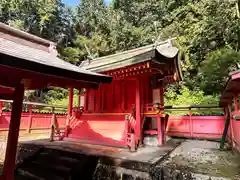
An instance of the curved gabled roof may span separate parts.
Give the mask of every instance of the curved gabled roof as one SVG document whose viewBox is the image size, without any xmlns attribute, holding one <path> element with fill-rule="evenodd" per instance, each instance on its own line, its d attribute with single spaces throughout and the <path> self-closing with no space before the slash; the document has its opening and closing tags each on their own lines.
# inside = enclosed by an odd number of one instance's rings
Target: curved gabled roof
<svg viewBox="0 0 240 180">
<path fill-rule="evenodd" d="M 169 41 L 160 42 L 146 46 L 126 51 L 112 55 L 102 57 L 91 60 L 87 60 L 82 62 L 80 66 L 82 68 L 96 72 L 104 72 L 113 70 L 137 64 L 152 60 L 157 63 L 167 63 L 166 60 L 173 61 L 176 70 L 175 70 L 178 76 L 178 79 L 181 80 L 182 79 L 182 75 L 180 67 L 180 60 L 178 55 L 179 53 L 179 49 L 173 46 L 172 45 L 170 41 L 168 40 Z M 164 57 L 164 60 L 158 57 Z"/>
</svg>

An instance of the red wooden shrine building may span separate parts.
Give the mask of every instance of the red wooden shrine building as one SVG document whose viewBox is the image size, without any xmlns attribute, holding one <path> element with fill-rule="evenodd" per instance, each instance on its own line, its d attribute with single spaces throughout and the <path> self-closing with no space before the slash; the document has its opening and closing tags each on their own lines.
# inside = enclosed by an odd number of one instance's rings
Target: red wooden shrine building
<svg viewBox="0 0 240 180">
<path fill-rule="evenodd" d="M 1 179 L 6 180 L 13 180 L 14 176 L 15 160 L 18 140 L 23 98 L 25 89 L 38 89 L 51 86 L 54 86 L 66 88 L 90 88 L 97 89 L 99 83 L 110 83 L 112 79 L 111 77 L 91 72 L 72 65 L 58 58 L 54 43 L 12 28 L 0 22 L 0 95 L 2 99 L 12 99 L 13 101 L 6 152 L 3 171 Z"/>
<path fill-rule="evenodd" d="M 112 76 L 113 80 L 111 84 L 101 84 L 98 90 L 86 89 L 84 97 L 84 112 L 71 123 L 71 130 L 65 139 L 96 144 L 101 144 L 115 146 L 124 146 L 128 145 L 132 147 L 142 144 L 144 135 L 158 135 L 158 145 L 164 144 L 165 140 L 165 132 L 167 121 L 167 117 L 163 112 L 161 108 L 164 104 L 164 89 L 167 84 L 176 82 L 181 80 L 180 59 L 179 50 L 173 46 L 171 40 L 167 41 L 158 43 L 119 53 L 112 55 L 82 62 L 80 67 L 91 71 L 101 73 L 107 75 Z"/>
<path fill-rule="evenodd" d="M 239 102 L 240 88 L 240 70 L 236 70 L 238 71 L 231 72 L 228 80 L 226 84 L 223 92 L 220 99 L 220 106 L 224 107 L 225 127 L 222 139 L 221 148 L 224 148 L 224 141 L 227 140 L 232 143 L 231 144 L 232 148 L 236 149 L 240 152 L 240 134 L 239 130 L 240 124 L 240 106 Z"/>
</svg>

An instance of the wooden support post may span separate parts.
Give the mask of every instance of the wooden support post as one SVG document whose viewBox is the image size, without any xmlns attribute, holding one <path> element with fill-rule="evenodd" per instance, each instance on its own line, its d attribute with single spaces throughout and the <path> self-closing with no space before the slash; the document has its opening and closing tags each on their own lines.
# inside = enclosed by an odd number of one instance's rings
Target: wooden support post
<svg viewBox="0 0 240 180">
<path fill-rule="evenodd" d="M 165 144 L 166 142 L 165 128 L 166 124 L 164 117 L 159 117 L 160 120 L 157 121 L 161 121 L 157 123 L 160 124 L 160 128 L 158 125 L 158 145 L 160 146 Z M 160 99 L 160 105 L 163 106 L 164 104 L 164 87 L 160 87 L 159 89 Z M 164 113 L 163 110 L 162 113 Z"/>
<path fill-rule="evenodd" d="M 0 115 L 2 112 L 3 106 L 3 102 L 1 100 L 0 105 Z"/>
<path fill-rule="evenodd" d="M 73 88 L 71 88 L 69 89 L 69 93 L 68 106 L 68 115 L 71 116 L 72 116 L 73 101 Z"/>
<path fill-rule="evenodd" d="M 32 120 L 32 104 L 29 104 L 29 115 L 28 126 L 27 133 L 30 133 L 31 132 Z"/>
<path fill-rule="evenodd" d="M 111 113 L 113 111 L 116 105 L 115 104 L 115 98 L 113 97 L 117 96 L 115 94 L 115 83 L 112 83 L 111 85 L 112 89 L 111 87 L 112 93 L 111 91 L 112 95 L 111 94 L 112 99 L 111 104 L 112 104 L 111 109 Z"/>
<path fill-rule="evenodd" d="M 50 134 L 50 140 L 51 142 L 54 141 L 55 129 L 55 123 L 54 112 L 55 108 L 53 106 L 52 108 L 52 115 L 51 124 L 50 131 L 51 129 Z"/>
<path fill-rule="evenodd" d="M 168 122 L 169 116 L 167 113 L 163 118 L 162 117 L 164 124 L 163 122 L 163 126 L 162 130 L 163 128 L 162 133 L 162 144 L 164 144 L 165 145 L 167 141 L 166 136 Z"/>
<path fill-rule="evenodd" d="M 70 123 L 70 119 L 71 118 L 67 118 L 73 116 L 72 115 L 73 103 L 73 88 L 69 88 L 69 95 L 68 110 L 68 117 L 67 116 L 66 122 L 65 137 L 69 136 L 68 135 L 69 130 L 70 126 L 69 128 Z"/>
<path fill-rule="evenodd" d="M 159 89 L 160 97 L 160 105 L 164 105 L 164 87 L 160 87 Z"/>
<path fill-rule="evenodd" d="M 0 105 L 0 117 L 2 115 L 3 103 L 1 100 Z"/>
<path fill-rule="evenodd" d="M 161 117 L 159 116 L 161 115 L 157 116 L 157 126 L 158 140 L 158 146 L 162 146 L 162 129 L 161 125 L 162 127 L 161 121 Z"/>
<path fill-rule="evenodd" d="M 125 87 L 124 80 L 122 80 L 121 85 L 121 106 L 122 112 L 125 112 L 125 106 L 126 108 L 125 103 L 126 105 L 125 101 L 126 103 L 125 98 L 125 93 L 126 95 L 125 91 L 126 93 Z"/>
<path fill-rule="evenodd" d="M 230 123 L 231 137 L 231 141 L 232 149 L 234 149 L 236 145 L 235 144 L 235 139 L 233 126 L 233 122 L 231 110 L 230 112 L 229 110 L 230 114 Z"/>
<path fill-rule="evenodd" d="M 234 110 L 237 111 L 239 110 L 238 95 L 237 92 L 235 95 L 234 93 Z"/>
<path fill-rule="evenodd" d="M 88 91 L 89 90 L 85 89 L 84 100 L 84 111 L 87 112 L 88 110 Z"/>
<path fill-rule="evenodd" d="M 225 121 L 225 125 L 222 137 L 220 144 L 220 150 L 223 150 L 224 148 L 224 146 L 227 135 L 229 127 L 229 126 L 231 119 L 230 115 L 231 109 L 230 107 L 226 107 L 225 109 L 225 113 L 227 114 Z"/>
<path fill-rule="evenodd" d="M 102 85 L 101 98 L 101 112 L 104 112 L 105 110 L 105 85 Z"/>
<path fill-rule="evenodd" d="M 137 77 L 136 82 L 136 124 L 135 131 L 136 139 L 138 142 L 138 144 L 141 139 L 141 107 L 140 92 L 140 81 Z"/>
<path fill-rule="evenodd" d="M 80 108 L 81 104 L 81 90 L 79 90 L 78 93 L 78 108 Z"/>
<path fill-rule="evenodd" d="M 6 180 L 14 180 L 14 173 L 16 156 L 17 148 L 19 133 L 21 117 L 22 108 L 24 92 L 24 85 L 20 83 L 19 84 L 15 89 L 13 96 L 13 102 L 12 107 L 11 118 L 10 122 L 8 135 L 7 146 L 6 151 L 4 164 L 3 171 L 3 179 Z"/>
</svg>

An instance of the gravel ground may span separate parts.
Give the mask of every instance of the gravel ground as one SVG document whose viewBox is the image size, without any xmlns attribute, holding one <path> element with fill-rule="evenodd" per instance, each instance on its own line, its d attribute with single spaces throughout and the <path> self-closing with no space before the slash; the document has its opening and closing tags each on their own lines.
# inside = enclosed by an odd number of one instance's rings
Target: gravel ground
<svg viewBox="0 0 240 180">
<path fill-rule="evenodd" d="M 162 164 L 163 165 L 184 171 L 190 171 L 194 173 L 199 174 L 206 175 L 210 177 L 221 177 L 239 180 L 240 178 L 240 155 L 231 151 L 220 151 L 218 142 L 205 141 L 195 140 L 187 140 L 177 147 Z"/>
<path fill-rule="evenodd" d="M 49 138 L 49 135 L 47 134 L 25 134 L 27 135 L 20 136 L 19 141 L 20 142 L 28 141 L 32 140 L 43 139 Z M 1 167 L 1 166 L 3 163 L 5 155 L 6 147 L 7 140 L 7 136 L 1 136 L 0 139 L 0 169 Z"/>
</svg>

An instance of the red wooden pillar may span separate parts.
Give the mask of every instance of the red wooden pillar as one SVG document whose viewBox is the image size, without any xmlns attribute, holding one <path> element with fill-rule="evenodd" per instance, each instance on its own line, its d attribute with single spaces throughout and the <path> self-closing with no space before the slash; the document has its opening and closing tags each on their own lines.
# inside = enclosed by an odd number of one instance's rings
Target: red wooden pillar
<svg viewBox="0 0 240 180">
<path fill-rule="evenodd" d="M 68 115 L 71 116 L 72 116 L 73 100 L 73 88 L 70 88 L 69 91 L 69 97 L 68 102 L 69 100 L 68 105 Z"/>
<path fill-rule="evenodd" d="M 140 92 L 140 81 L 138 77 L 136 80 L 136 124 L 135 133 L 137 141 L 140 141 L 141 139 L 141 107 Z"/>
<path fill-rule="evenodd" d="M 73 88 L 69 88 L 69 97 L 68 102 L 69 100 L 68 105 L 68 116 L 70 116 L 71 118 L 72 114 L 73 102 Z M 67 117 L 66 122 L 65 137 L 68 137 L 69 127 L 70 122 L 70 118 Z"/>
<path fill-rule="evenodd" d="M 167 123 L 165 117 L 159 117 L 159 120 L 157 118 L 157 122 L 158 121 L 161 121 L 157 123 L 161 125 L 159 126 L 158 124 L 158 142 L 159 144 L 157 145 L 164 145 L 166 142 L 166 131 Z M 160 87 L 159 89 L 160 99 L 160 105 L 164 105 L 164 87 Z M 164 111 L 163 112 L 164 114 Z"/>
<path fill-rule="evenodd" d="M 2 116 L 2 113 L 3 103 L 4 102 L 0 101 L 0 116 Z"/>
<path fill-rule="evenodd" d="M 78 107 L 82 106 L 81 105 L 81 90 L 79 90 L 78 95 Z"/>
<path fill-rule="evenodd" d="M 27 133 L 30 133 L 31 132 L 32 120 L 32 104 L 29 104 L 29 115 L 28 126 Z"/>
<path fill-rule="evenodd" d="M 122 112 L 125 112 L 126 106 L 126 100 L 125 102 L 126 93 L 124 80 L 122 80 L 121 85 L 121 106 Z"/>
<path fill-rule="evenodd" d="M 238 93 L 234 94 L 234 111 L 238 111 L 239 109 L 238 98 L 238 94 L 236 94 Z"/>
<path fill-rule="evenodd" d="M 6 180 L 14 180 L 14 173 L 16 156 L 18 139 L 19 135 L 20 122 L 21 118 L 22 107 L 24 92 L 24 86 L 23 84 L 19 84 L 15 89 L 13 97 L 13 102 L 12 107 L 11 118 L 10 122 L 8 135 L 7 146 L 6 151 L 4 164 L 3 171 L 3 179 Z"/>
<path fill-rule="evenodd" d="M 158 140 L 158 146 L 161 146 L 162 144 L 162 130 L 161 117 L 159 116 L 157 116 L 157 126 Z"/>
<path fill-rule="evenodd" d="M 228 112 L 231 114 L 229 114 L 230 120 L 230 129 L 231 143 L 233 150 L 235 147 L 235 139 L 233 126 L 232 111 L 231 105 L 227 105 L 229 106 L 226 108 L 228 108 Z"/>
<path fill-rule="evenodd" d="M 84 111 L 87 112 L 88 110 L 88 91 L 89 90 L 85 89 L 84 100 Z"/>
<path fill-rule="evenodd" d="M 1 100 L 0 103 L 0 117 L 2 114 L 3 102 Z"/>
<path fill-rule="evenodd" d="M 101 112 L 104 112 L 105 110 L 105 106 L 106 102 L 105 104 L 106 97 L 105 99 L 106 86 L 104 85 L 102 85 L 102 89 L 101 94 L 102 92 L 101 99 Z"/>
<path fill-rule="evenodd" d="M 163 105 L 164 105 L 164 87 L 160 87 L 159 89 L 160 95 L 160 104 Z"/>
</svg>

